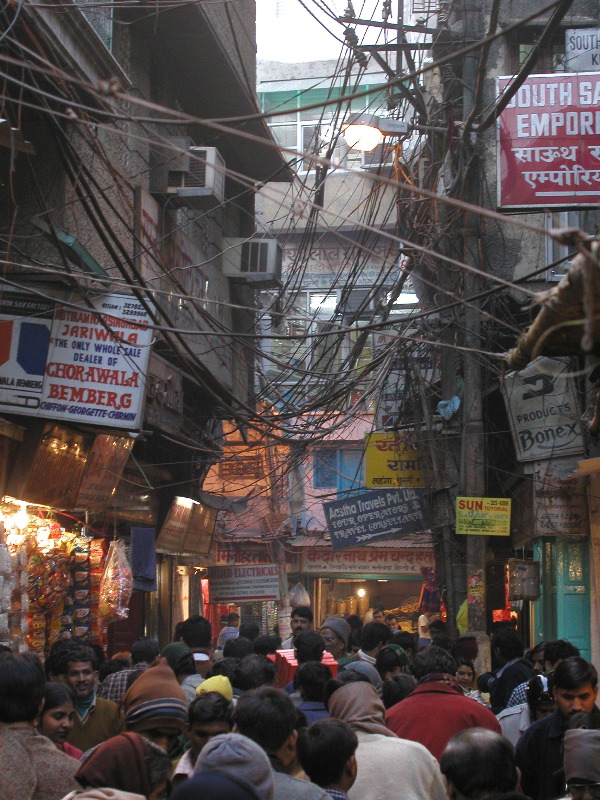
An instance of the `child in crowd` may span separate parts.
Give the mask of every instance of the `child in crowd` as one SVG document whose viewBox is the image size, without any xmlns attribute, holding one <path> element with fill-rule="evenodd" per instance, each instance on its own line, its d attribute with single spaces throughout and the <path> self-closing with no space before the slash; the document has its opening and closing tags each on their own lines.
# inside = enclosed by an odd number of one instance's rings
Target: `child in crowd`
<svg viewBox="0 0 600 800">
<path fill-rule="evenodd" d="M 335 800 L 348 800 L 347 793 L 355 782 L 357 771 L 357 765 L 355 754 L 358 744 L 356 735 L 349 725 L 340 720 L 327 718 L 316 722 L 300 732 L 297 745 L 298 756 L 303 769 L 312 782 L 324 789 Z"/>
</svg>

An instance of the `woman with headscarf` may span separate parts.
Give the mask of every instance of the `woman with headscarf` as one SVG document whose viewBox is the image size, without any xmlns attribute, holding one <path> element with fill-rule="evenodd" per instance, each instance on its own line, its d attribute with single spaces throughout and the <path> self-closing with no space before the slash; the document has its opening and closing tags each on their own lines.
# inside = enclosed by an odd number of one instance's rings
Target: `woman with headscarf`
<svg viewBox="0 0 600 800">
<path fill-rule="evenodd" d="M 386 800 L 397 795 L 401 786 L 402 800 L 445 800 L 446 794 L 438 764 L 426 748 L 417 743 L 397 738 L 386 726 L 384 706 L 375 689 L 370 683 L 360 681 L 343 685 L 330 696 L 327 706 L 330 716 L 345 721 L 355 731 L 359 742 L 356 754 L 358 769 L 356 782 L 348 793 L 350 800 Z"/>
<path fill-rule="evenodd" d="M 159 800 L 166 789 L 171 768 L 171 761 L 165 750 L 140 734 L 133 732 L 127 732 L 111 738 L 92 750 L 77 772 L 75 777 L 82 787 L 81 791 L 75 791 L 66 796 L 63 800 Z"/>
</svg>

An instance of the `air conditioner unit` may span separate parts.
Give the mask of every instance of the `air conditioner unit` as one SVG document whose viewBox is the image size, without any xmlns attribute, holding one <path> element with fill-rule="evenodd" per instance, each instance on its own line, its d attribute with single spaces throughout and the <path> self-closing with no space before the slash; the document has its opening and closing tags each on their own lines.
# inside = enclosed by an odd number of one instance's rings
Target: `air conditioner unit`
<svg viewBox="0 0 600 800">
<path fill-rule="evenodd" d="M 190 137 L 172 137 L 166 142 L 155 145 L 151 152 L 150 171 L 150 193 L 174 198 L 175 204 L 202 210 L 211 208 L 223 202 L 225 198 L 225 162 L 216 148 L 193 145 Z"/>
<path fill-rule="evenodd" d="M 282 262 L 283 250 L 278 240 L 267 238 L 256 239 L 224 238 L 223 243 L 222 264 L 223 274 L 232 279 L 236 279 L 252 285 L 260 289 L 275 288 L 281 285 Z"/>
</svg>

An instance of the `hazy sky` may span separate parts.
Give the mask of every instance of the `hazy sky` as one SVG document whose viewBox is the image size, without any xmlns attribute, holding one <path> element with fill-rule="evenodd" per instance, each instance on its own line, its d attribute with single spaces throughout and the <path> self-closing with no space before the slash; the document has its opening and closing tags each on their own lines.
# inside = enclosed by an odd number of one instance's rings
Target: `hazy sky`
<svg viewBox="0 0 600 800">
<path fill-rule="evenodd" d="M 257 0 L 257 33 L 258 55 L 259 59 L 281 61 L 289 63 L 337 58 L 343 46 L 334 36 L 341 40 L 343 33 L 342 26 L 324 14 L 319 14 L 328 30 L 318 24 L 297 0 Z M 336 14 L 341 15 L 345 7 L 344 2 L 330 0 L 325 4 Z M 306 0 L 306 5 L 313 13 L 318 13 L 316 4 L 311 0 Z"/>
</svg>

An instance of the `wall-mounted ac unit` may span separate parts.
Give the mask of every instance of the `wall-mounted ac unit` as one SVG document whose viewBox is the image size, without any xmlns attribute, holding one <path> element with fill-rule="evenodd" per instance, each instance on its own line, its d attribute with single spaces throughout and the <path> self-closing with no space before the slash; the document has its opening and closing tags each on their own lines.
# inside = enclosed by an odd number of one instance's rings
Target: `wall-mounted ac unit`
<svg viewBox="0 0 600 800">
<path fill-rule="evenodd" d="M 223 243 L 222 264 L 223 274 L 230 278 L 243 281 L 260 289 L 275 288 L 281 285 L 282 260 L 283 251 L 279 242 L 275 239 L 264 238 L 258 239 L 224 238 Z"/>
<path fill-rule="evenodd" d="M 187 206 L 197 209 L 207 209 L 222 203 L 225 198 L 225 162 L 215 147 L 195 146 L 190 137 L 170 137 L 168 142 L 157 143 L 151 150 L 150 171 L 150 193 L 173 197 L 176 205 Z"/>
</svg>

